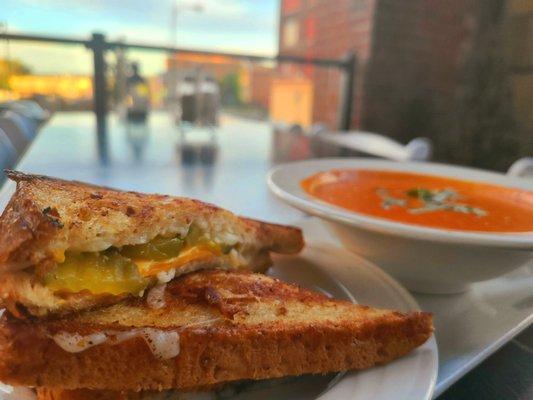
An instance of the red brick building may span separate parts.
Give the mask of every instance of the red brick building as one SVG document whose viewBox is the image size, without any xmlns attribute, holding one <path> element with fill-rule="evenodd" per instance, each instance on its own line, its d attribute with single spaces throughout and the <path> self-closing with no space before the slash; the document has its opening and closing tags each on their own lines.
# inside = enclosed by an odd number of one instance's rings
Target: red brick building
<svg viewBox="0 0 533 400">
<path fill-rule="evenodd" d="M 431 126 L 425 119 L 432 118 L 449 105 L 470 21 L 464 18 L 467 0 L 411 0 L 407 1 L 389 0 L 282 0 L 280 8 L 280 25 L 279 46 L 281 54 L 338 59 L 355 52 L 358 62 L 356 80 L 354 108 L 352 115 L 352 126 L 395 136 L 406 134 L 402 131 L 414 125 L 404 119 L 418 119 L 416 126 L 427 130 Z M 281 68 L 285 74 L 305 75 L 314 82 L 313 120 L 325 122 L 331 127 L 336 127 L 339 121 L 341 74 L 336 70 L 309 66 L 304 68 L 286 65 Z M 424 132 L 408 132 L 409 135 Z"/>
<path fill-rule="evenodd" d="M 241 68 L 241 62 L 230 57 L 218 55 L 208 55 L 189 53 L 177 53 L 167 57 L 166 64 L 167 71 L 174 70 L 194 70 L 200 68 L 205 69 L 211 73 L 219 81 L 229 74 L 237 74 Z"/>
<path fill-rule="evenodd" d="M 245 81 L 244 89 L 245 95 L 243 100 L 248 103 L 266 110 L 269 108 L 270 96 L 270 89 L 273 77 L 275 74 L 275 69 L 270 66 L 265 66 L 255 63 L 247 63 L 245 69 L 243 69 L 241 76 L 241 81 Z"/>
</svg>

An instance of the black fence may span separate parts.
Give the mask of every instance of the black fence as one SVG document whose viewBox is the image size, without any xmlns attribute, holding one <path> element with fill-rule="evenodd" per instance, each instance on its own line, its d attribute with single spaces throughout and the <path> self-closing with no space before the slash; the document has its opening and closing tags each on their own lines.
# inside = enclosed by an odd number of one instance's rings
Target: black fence
<svg viewBox="0 0 533 400">
<path fill-rule="evenodd" d="M 105 79 L 106 64 L 105 57 L 106 51 L 119 48 L 167 52 L 172 54 L 181 53 L 214 56 L 223 56 L 239 60 L 254 62 L 260 62 L 293 63 L 335 68 L 341 71 L 343 77 L 340 89 L 340 105 L 338 129 L 343 130 L 349 129 L 354 109 L 354 92 L 357 61 L 355 54 L 347 54 L 343 59 L 329 59 L 302 57 L 287 55 L 279 55 L 271 57 L 242 54 L 237 54 L 203 51 L 164 46 L 136 43 L 128 43 L 106 40 L 105 34 L 95 33 L 88 39 L 20 34 L 0 33 L 0 39 L 11 41 L 42 42 L 64 44 L 81 45 L 92 51 L 94 68 L 93 79 L 93 109 L 96 117 L 97 137 L 99 151 L 102 157 L 106 157 L 107 127 L 107 101 L 109 95 Z"/>
</svg>

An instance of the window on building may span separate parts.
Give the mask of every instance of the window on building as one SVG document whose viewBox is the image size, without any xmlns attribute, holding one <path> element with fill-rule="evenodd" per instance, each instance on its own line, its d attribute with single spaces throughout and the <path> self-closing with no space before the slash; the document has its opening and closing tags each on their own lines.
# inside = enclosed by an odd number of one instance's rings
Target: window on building
<svg viewBox="0 0 533 400">
<path fill-rule="evenodd" d="M 293 18 L 289 18 L 285 20 L 283 31 L 283 46 L 287 48 L 295 46 L 299 40 L 299 23 L 297 19 Z"/>
</svg>

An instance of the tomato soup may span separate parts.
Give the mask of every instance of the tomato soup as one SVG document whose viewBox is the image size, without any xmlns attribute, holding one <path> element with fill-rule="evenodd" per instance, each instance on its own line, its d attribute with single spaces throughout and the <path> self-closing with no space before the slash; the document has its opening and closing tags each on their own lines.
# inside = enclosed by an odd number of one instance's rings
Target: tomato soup
<svg viewBox="0 0 533 400">
<path fill-rule="evenodd" d="M 302 188 L 310 195 L 328 203 L 356 212 L 404 223 L 456 230 L 495 232 L 533 232 L 533 191 L 509 188 L 495 185 L 421 174 L 402 172 L 371 170 L 332 170 L 310 176 L 301 182 Z"/>
</svg>

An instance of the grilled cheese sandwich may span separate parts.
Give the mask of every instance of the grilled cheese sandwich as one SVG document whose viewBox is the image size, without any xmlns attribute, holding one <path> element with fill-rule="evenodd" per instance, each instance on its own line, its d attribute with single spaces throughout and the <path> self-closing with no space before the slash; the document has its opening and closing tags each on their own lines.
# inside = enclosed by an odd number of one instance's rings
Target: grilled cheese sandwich
<svg viewBox="0 0 533 400">
<path fill-rule="evenodd" d="M 270 252 L 296 253 L 304 246 L 300 229 L 241 218 L 219 208 L 190 199 L 127 192 L 45 177 L 9 172 L 7 176 L 17 181 L 17 189 L 0 220 L 0 298 L 7 310 L 0 318 L 0 381 L 10 385 L 35 387 L 39 400 L 126 399 L 154 399 L 205 388 L 216 388 L 231 382 L 364 369 L 391 361 L 408 353 L 426 341 L 433 332 L 431 315 L 422 312 L 402 313 L 391 310 L 381 310 L 327 297 L 252 271 L 264 272 L 271 263 Z"/>
<path fill-rule="evenodd" d="M 238 217 L 226 210 L 193 199 L 127 192 L 81 183 L 8 171 L 7 176 L 17 182 L 17 190 L 0 218 L 0 298 L 14 316 L 62 314 L 117 302 L 128 296 L 142 296 L 146 290 L 186 273 L 202 269 L 246 270 L 263 271 L 271 265 L 270 252 L 295 253 L 302 249 L 303 239 L 300 229 Z"/>
</svg>

